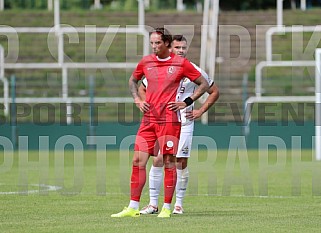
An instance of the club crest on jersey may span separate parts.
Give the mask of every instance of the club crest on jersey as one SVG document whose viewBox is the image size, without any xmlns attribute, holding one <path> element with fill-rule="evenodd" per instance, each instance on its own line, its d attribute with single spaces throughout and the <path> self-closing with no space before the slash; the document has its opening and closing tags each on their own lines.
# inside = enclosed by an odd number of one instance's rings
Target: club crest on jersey
<svg viewBox="0 0 321 233">
<path fill-rule="evenodd" d="M 173 74 L 175 71 L 175 67 L 174 66 L 170 66 L 168 69 L 168 73 L 171 74 Z"/>
</svg>

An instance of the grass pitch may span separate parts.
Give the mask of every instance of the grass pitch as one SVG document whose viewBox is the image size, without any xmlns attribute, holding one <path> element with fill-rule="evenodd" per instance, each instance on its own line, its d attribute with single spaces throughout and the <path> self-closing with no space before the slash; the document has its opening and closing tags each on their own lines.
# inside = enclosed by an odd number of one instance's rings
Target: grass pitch
<svg viewBox="0 0 321 233">
<path fill-rule="evenodd" d="M 321 231 L 321 216 L 320 212 L 321 202 L 321 162 L 314 161 L 312 151 L 282 151 L 278 150 L 264 151 L 235 151 L 231 150 L 207 151 L 193 151 L 189 164 L 190 172 L 190 179 L 188 191 L 184 206 L 185 211 L 184 215 L 174 215 L 169 219 L 158 219 L 156 215 L 116 219 L 109 216 L 120 211 L 129 203 L 129 182 L 132 152 L 128 151 L 92 151 L 38 152 L 22 151 L 12 154 L 8 152 L 0 153 L 0 232 L 125 232 L 317 232 Z M 141 207 L 148 203 L 148 189 L 146 184 L 141 202 Z M 164 196 L 160 196 L 160 207 Z"/>
</svg>

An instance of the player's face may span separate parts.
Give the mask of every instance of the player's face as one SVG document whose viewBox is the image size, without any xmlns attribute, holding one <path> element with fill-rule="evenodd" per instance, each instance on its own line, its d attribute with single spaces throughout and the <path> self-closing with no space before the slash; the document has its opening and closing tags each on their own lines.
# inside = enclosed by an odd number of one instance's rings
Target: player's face
<svg viewBox="0 0 321 233">
<path fill-rule="evenodd" d="M 156 33 L 152 33 L 150 36 L 150 44 L 152 48 L 152 52 L 158 56 L 161 57 L 165 55 L 167 56 L 169 50 L 167 46 L 168 44 L 168 42 L 164 43 L 164 41 L 162 39 L 160 34 Z"/>
<path fill-rule="evenodd" d="M 171 47 L 171 51 L 177 55 L 183 57 L 185 57 L 187 53 L 187 43 L 184 41 L 178 41 L 174 40 L 172 43 Z"/>
</svg>

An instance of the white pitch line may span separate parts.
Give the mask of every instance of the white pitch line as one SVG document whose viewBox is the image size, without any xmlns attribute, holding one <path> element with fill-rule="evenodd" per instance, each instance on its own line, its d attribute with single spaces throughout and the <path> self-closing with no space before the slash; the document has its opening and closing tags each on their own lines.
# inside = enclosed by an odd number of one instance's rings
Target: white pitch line
<svg viewBox="0 0 321 233">
<path fill-rule="evenodd" d="M 212 194 L 186 194 L 186 197 L 222 197 L 243 198 L 250 198 L 271 199 L 280 199 L 293 198 L 302 197 L 300 196 L 272 196 L 274 195 L 266 196 L 262 196 L 256 195 L 258 196 L 235 195 L 231 194 L 232 195 Z M 43 189 L 39 191 L 39 190 L 18 191 L 12 192 L 0 192 L 0 195 L 15 195 L 19 194 L 21 195 L 34 194 L 41 193 L 47 191 L 57 191 L 62 189 L 63 188 L 58 186 L 46 185 L 30 184 L 30 186 L 42 187 Z M 129 193 L 125 193 L 115 192 L 116 193 L 108 192 L 104 193 L 88 192 L 78 191 L 80 192 L 63 192 L 64 195 L 95 195 L 102 196 L 115 195 L 117 196 L 122 195 L 129 195 Z M 7 184 L 0 183 L 0 188 L 2 186 L 1 185 L 5 185 Z M 148 196 L 148 194 L 144 194 L 141 196 Z"/>
<path fill-rule="evenodd" d="M 34 190 L 18 191 L 4 192 L 0 192 L 0 195 L 10 195 L 25 194 L 23 195 L 29 194 L 33 194 L 40 193 L 48 191 L 56 191 L 62 189 L 62 187 L 49 185 L 41 184 L 30 184 L 30 186 L 40 187 L 43 189 L 39 190 Z M 0 186 L 2 186 L 6 184 L 0 183 Z"/>
</svg>

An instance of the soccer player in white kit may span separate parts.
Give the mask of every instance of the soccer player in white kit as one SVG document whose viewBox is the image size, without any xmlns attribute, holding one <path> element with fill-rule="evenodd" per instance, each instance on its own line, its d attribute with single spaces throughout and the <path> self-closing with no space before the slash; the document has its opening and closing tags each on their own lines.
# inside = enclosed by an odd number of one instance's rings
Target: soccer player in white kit
<svg viewBox="0 0 321 233">
<path fill-rule="evenodd" d="M 181 116 L 181 131 L 177 154 L 176 155 L 177 178 L 176 189 L 176 200 L 175 207 L 172 214 L 183 214 L 183 201 L 186 191 L 188 185 L 189 173 L 187 165 L 188 159 L 190 157 L 193 133 L 194 129 L 194 120 L 202 116 L 202 114 L 208 110 L 217 100 L 219 96 L 218 87 L 215 85 L 213 80 L 209 78 L 207 74 L 197 66 L 192 63 L 195 67 L 209 83 L 210 88 L 208 91 L 208 97 L 199 109 L 194 109 L 194 103 L 184 109 L 180 110 Z M 140 214 L 153 214 L 158 212 L 158 199 L 163 177 L 163 168 L 164 162 L 161 156 L 153 157 L 153 164 L 150 170 L 149 177 L 149 183 L 150 203 L 140 211 Z M 193 93 L 198 86 L 187 78 L 182 81 L 178 91 L 177 98 L 177 102 L 182 101 Z M 174 36 L 171 48 L 172 52 L 182 57 L 185 57 L 187 53 L 187 41 L 185 37 L 181 35 Z M 148 84 L 146 79 L 144 79 L 139 89 L 140 96 L 144 96 Z"/>
</svg>

